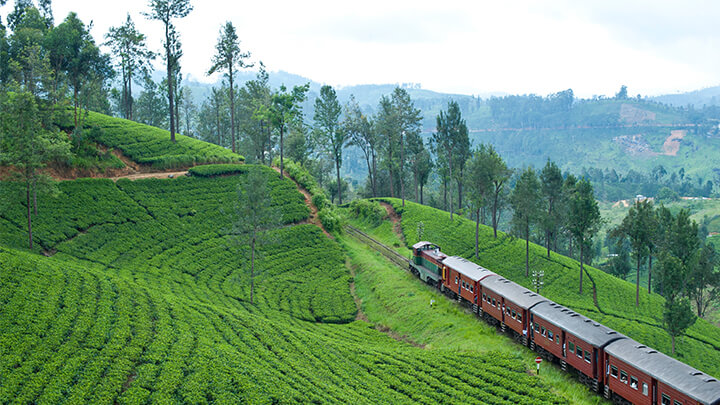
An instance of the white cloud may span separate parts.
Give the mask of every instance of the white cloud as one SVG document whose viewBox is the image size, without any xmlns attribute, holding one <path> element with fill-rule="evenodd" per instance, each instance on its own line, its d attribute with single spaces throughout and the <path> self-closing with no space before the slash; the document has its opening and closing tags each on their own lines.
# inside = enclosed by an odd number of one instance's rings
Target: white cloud
<svg viewBox="0 0 720 405">
<path fill-rule="evenodd" d="M 547 1 L 519 0 L 511 2 L 472 1 L 387 1 L 371 0 L 362 2 L 304 1 L 229 2 L 206 0 L 193 2 L 195 9 L 188 17 L 178 22 L 184 48 L 183 69 L 197 79 L 213 80 L 205 76 L 221 24 L 229 20 L 237 26 L 242 49 L 252 51 L 254 61 L 263 60 L 270 70 L 282 70 L 302 75 L 314 80 L 336 85 L 379 83 L 415 82 L 434 90 L 469 94 L 492 91 L 544 94 L 572 87 L 577 95 L 612 94 L 624 83 L 632 93 L 655 94 L 715 85 L 720 67 L 720 57 L 716 50 L 720 44 L 720 32 L 716 32 L 720 6 L 708 1 L 693 0 L 668 3 L 647 0 L 625 1 L 613 0 L 581 2 L 566 0 Z M 75 0 L 56 0 L 53 5 L 58 23 L 73 9 L 85 22 L 94 21 L 93 33 L 99 43 L 109 26 L 121 24 L 128 10 L 155 50 L 161 49 L 162 34 L 161 23 L 146 20 L 140 13 L 148 8 L 145 0 L 128 0 L 121 2 L 90 2 Z M 7 4 L 0 12 L 5 16 L 12 8 Z"/>
</svg>

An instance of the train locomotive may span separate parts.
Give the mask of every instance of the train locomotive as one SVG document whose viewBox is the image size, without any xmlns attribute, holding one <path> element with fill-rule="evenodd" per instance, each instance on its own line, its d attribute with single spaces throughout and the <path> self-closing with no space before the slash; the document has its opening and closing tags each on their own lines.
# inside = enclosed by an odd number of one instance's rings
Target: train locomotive
<svg viewBox="0 0 720 405">
<path fill-rule="evenodd" d="M 410 271 L 425 282 L 440 289 L 445 295 L 471 308 L 473 312 L 512 336 L 550 361 L 559 363 L 562 369 L 576 373 L 581 381 L 595 391 L 620 404 L 685 405 L 720 405 L 720 381 L 668 356 L 639 343 L 595 321 L 550 300 L 464 258 L 444 254 L 438 245 L 422 240 L 411 247 L 413 256 L 409 266 Z"/>
</svg>

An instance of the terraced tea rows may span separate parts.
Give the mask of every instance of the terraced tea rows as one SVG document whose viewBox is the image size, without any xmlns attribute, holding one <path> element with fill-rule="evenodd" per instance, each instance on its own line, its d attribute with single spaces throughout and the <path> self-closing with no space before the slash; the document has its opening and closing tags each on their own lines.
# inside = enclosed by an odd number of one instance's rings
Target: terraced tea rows
<svg viewBox="0 0 720 405">
<path fill-rule="evenodd" d="M 656 294 L 649 295 L 641 290 L 640 307 L 635 308 L 635 286 L 587 265 L 589 279 L 582 295 L 577 294 L 579 266 L 577 261 L 555 253 L 548 260 L 544 248 L 534 244 L 530 244 L 530 268 L 544 270 L 544 287 L 541 294 L 600 322 L 647 345 L 670 354 L 671 339 L 662 327 L 663 298 Z M 402 227 L 406 242 L 411 245 L 417 241 L 417 223 L 422 221 L 424 225 L 424 238 L 440 245 L 444 252 L 465 257 L 522 285 L 532 289 L 531 279 L 525 277 L 525 250 L 524 241 L 510 238 L 500 233 L 498 239 L 493 238 L 492 229 L 486 226 L 480 226 L 480 259 L 474 257 L 475 223 L 460 217 L 451 222 L 448 213 L 406 201 L 406 208 L 401 208 L 399 200 L 387 199 L 402 216 Z M 679 359 L 714 376 L 720 376 L 720 329 L 701 319 L 688 330 L 687 337 L 680 339 L 677 344 Z M 597 292 L 597 306 L 593 297 L 593 285 Z"/>
<path fill-rule="evenodd" d="M 341 247 L 312 225 L 291 225 L 309 215 L 301 195 L 290 180 L 282 181 L 267 168 L 275 205 L 280 206 L 286 226 L 274 231 L 276 242 L 263 246 L 256 284 L 256 304 L 250 306 L 246 259 L 235 250 L 228 234 L 238 176 L 109 182 L 100 180 L 60 183 L 61 196 L 41 198 L 40 215 L 35 219 L 39 245 L 57 252 L 52 258 L 17 249 L 23 246 L 22 209 L 3 211 L 0 247 L 0 403 L 308 403 L 434 403 L 441 402 L 494 403 L 563 403 L 514 359 L 502 354 L 478 355 L 442 350 L 424 350 L 396 341 L 355 319 L 356 308 L 348 290 L 350 279 Z M 14 192 L 13 186 L 2 184 L 3 190 Z M 60 221 L 56 230 L 50 221 Z"/>
</svg>

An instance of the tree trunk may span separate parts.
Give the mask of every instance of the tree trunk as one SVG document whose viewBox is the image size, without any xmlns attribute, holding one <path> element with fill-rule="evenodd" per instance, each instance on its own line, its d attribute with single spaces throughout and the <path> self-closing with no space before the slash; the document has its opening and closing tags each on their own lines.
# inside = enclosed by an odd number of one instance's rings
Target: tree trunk
<svg viewBox="0 0 720 405">
<path fill-rule="evenodd" d="M 75 128 L 77 131 L 78 125 L 78 116 L 79 96 L 78 92 L 79 93 L 77 85 L 73 86 L 74 90 L 73 89 L 74 99 L 74 122 Z"/>
<path fill-rule="evenodd" d="M 280 126 L 280 178 L 283 179 L 284 177 L 284 160 L 283 162 L 284 152 L 283 147 L 284 141 L 284 121 Z"/>
<path fill-rule="evenodd" d="M 444 208 L 447 212 L 447 199 L 448 201 L 447 194 L 447 180 L 444 176 L 443 178 L 443 186 L 444 204 Z"/>
<path fill-rule="evenodd" d="M 250 290 L 250 303 L 253 304 L 254 302 L 254 270 L 255 248 L 255 239 L 254 235 L 251 241 L 251 274 L 250 278 L 251 283 Z"/>
<path fill-rule="evenodd" d="M 583 276 L 584 268 L 583 264 L 584 254 L 584 243 L 580 242 L 580 270 L 579 287 L 579 291 L 580 295 L 582 294 L 583 290 Z"/>
<path fill-rule="evenodd" d="M 650 296 L 651 292 L 651 288 L 652 272 L 652 254 L 649 254 L 648 276 L 648 293 Z"/>
<path fill-rule="evenodd" d="M 463 204 L 462 204 L 463 184 L 461 180 L 459 179 L 457 180 L 458 188 L 458 208 L 459 210 L 462 209 Z M 462 175 L 463 174 L 459 175 L 462 176 Z"/>
<path fill-rule="evenodd" d="M 400 171 L 399 176 L 401 191 L 402 203 L 402 207 L 405 207 L 405 198 L 404 175 L 404 131 L 402 131 L 400 139 L 401 146 L 400 167 Z"/>
<path fill-rule="evenodd" d="M 675 354 L 675 336 L 673 335 L 671 335 L 672 345 L 672 354 Z"/>
<path fill-rule="evenodd" d="M 423 189 L 424 187 L 421 183 L 420 185 L 420 204 L 422 205 L 424 204 L 423 199 Z"/>
<path fill-rule="evenodd" d="M 529 219 L 526 219 L 526 227 L 525 231 L 526 241 L 526 259 L 525 257 L 526 271 L 525 276 L 529 278 Z"/>
<path fill-rule="evenodd" d="M 229 92 L 231 107 L 231 126 L 232 148 L 232 152 L 236 153 L 235 119 L 234 98 L 233 77 L 232 64 L 230 64 L 229 71 Z"/>
<path fill-rule="evenodd" d="M 215 108 L 216 112 L 216 127 L 218 138 L 218 145 L 222 146 L 222 142 L 220 124 L 219 104 L 219 103 L 216 102 Z"/>
<path fill-rule="evenodd" d="M 37 177 L 33 178 L 33 187 L 32 185 L 33 191 L 33 213 L 36 217 L 38 215 L 37 200 Z"/>
<path fill-rule="evenodd" d="M 415 198 L 415 202 L 419 202 L 419 197 L 418 178 L 418 174 L 416 169 L 414 172 L 414 180 Z"/>
<path fill-rule="evenodd" d="M 388 168 L 389 172 L 390 191 L 391 197 L 391 198 L 395 198 L 394 189 L 394 181 L 393 174 L 392 163 L 390 163 L 390 167 Z M 392 160 L 388 161 L 391 162 L 392 162 Z"/>
<path fill-rule="evenodd" d="M 341 182 L 340 184 L 340 174 L 339 169 L 340 171 L 339 159 L 335 158 L 336 170 L 336 176 L 338 195 L 338 205 L 342 205 Z"/>
<path fill-rule="evenodd" d="M 128 84 L 127 115 L 129 120 L 133 120 L 133 108 L 132 87 L 132 72 L 128 72 Z"/>
<path fill-rule="evenodd" d="M 448 183 L 452 186 L 452 156 L 449 152 L 448 158 L 449 168 L 449 179 Z M 453 219 L 453 208 L 454 210 L 453 203 L 453 193 L 451 189 L 450 192 L 450 216 L 451 222 Z"/>
<path fill-rule="evenodd" d="M 638 254 L 637 262 L 636 277 L 636 307 L 639 307 L 639 280 L 640 274 L 641 258 Z"/>
<path fill-rule="evenodd" d="M 476 215 L 475 244 L 475 257 L 479 259 L 479 232 L 480 214 L 480 210 L 479 207 L 476 211 Z"/>
<path fill-rule="evenodd" d="M 499 195 L 499 192 L 496 190 L 494 198 L 492 213 L 492 224 L 494 232 L 494 238 L 497 239 L 497 211 Z"/>
<path fill-rule="evenodd" d="M 547 256 L 548 260 L 550 257 L 550 253 L 551 235 L 550 231 L 546 231 L 546 240 Z"/>
<path fill-rule="evenodd" d="M 372 187 L 373 197 L 377 197 L 377 177 L 376 158 L 374 149 L 371 149 L 372 159 L 373 170 L 372 171 Z"/>
<path fill-rule="evenodd" d="M 165 45 L 166 49 L 167 71 L 168 96 L 169 106 L 169 117 L 170 121 L 169 123 L 171 140 L 174 144 L 175 142 L 174 104 L 173 79 L 173 66 L 170 46 L 169 23 L 165 23 L 165 34 L 166 40 Z"/>
<path fill-rule="evenodd" d="M 30 182 L 26 180 L 26 199 L 27 211 L 28 229 L 29 247 L 31 250 L 33 249 L 32 230 L 31 209 L 30 200 Z"/>
</svg>

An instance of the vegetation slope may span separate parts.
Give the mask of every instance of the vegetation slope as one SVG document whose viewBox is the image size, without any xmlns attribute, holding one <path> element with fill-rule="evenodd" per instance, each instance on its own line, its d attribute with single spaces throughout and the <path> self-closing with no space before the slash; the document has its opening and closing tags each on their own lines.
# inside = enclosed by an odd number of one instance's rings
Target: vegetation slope
<svg viewBox="0 0 720 405">
<path fill-rule="evenodd" d="M 648 295 L 646 291 L 641 291 L 639 307 L 635 308 L 635 286 L 587 265 L 583 295 L 579 294 L 579 265 L 577 261 L 553 252 L 548 260 L 544 247 L 530 243 L 530 268 L 544 271 L 544 286 L 540 293 L 559 303 L 575 310 L 639 341 L 666 353 L 670 353 L 671 340 L 663 328 L 662 314 L 663 298 L 656 294 Z M 422 222 L 424 226 L 423 239 L 439 244 L 446 253 L 466 257 L 497 273 L 532 289 L 532 279 L 525 276 L 525 242 L 500 232 L 497 239 L 493 238 L 492 228 L 481 225 L 479 239 L 479 259 L 474 256 L 474 241 L 475 223 L 457 215 L 454 221 L 450 221 L 449 213 L 407 201 L 404 210 L 397 199 L 386 199 L 401 215 L 401 225 L 406 247 L 417 242 L 417 223 Z M 712 375 L 720 376 L 720 329 L 700 318 L 688 331 L 686 336 L 678 340 L 676 358 Z M 394 242 L 390 226 L 386 221 L 376 228 L 375 235 L 390 243 Z M 597 304 L 592 296 L 597 293 Z"/>
</svg>

